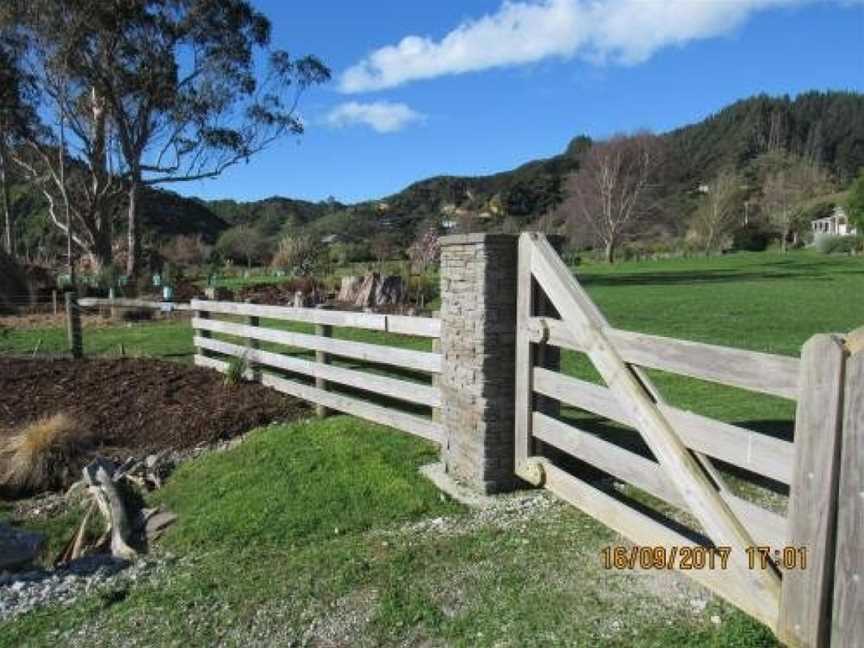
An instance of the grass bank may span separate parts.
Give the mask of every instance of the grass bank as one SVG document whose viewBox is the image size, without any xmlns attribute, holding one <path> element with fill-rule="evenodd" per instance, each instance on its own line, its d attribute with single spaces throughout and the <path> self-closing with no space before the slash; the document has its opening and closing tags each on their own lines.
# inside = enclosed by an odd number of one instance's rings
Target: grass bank
<svg viewBox="0 0 864 648">
<path fill-rule="evenodd" d="M 436 455 L 432 445 L 347 416 L 268 428 L 254 434 L 238 448 L 187 463 L 156 498 L 181 515 L 178 523 L 159 546 L 159 555 L 174 554 L 168 575 L 95 592 L 69 609 L 44 609 L 0 626 L 1 646 L 96 645 L 442 645 L 477 646 L 572 645 L 596 646 L 772 646 L 767 630 L 683 579 L 667 574 L 604 572 L 598 555 L 602 547 L 616 542 L 613 532 L 541 492 L 505 497 L 495 510 L 478 514 L 444 498 L 415 469 Z"/>
</svg>

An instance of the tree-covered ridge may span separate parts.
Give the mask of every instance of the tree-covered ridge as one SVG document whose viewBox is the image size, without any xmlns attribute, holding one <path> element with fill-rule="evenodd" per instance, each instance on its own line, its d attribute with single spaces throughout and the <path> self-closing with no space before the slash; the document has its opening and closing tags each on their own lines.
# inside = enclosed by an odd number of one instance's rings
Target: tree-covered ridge
<svg viewBox="0 0 864 648">
<path fill-rule="evenodd" d="M 844 187 L 864 164 L 864 95 L 859 93 L 810 91 L 794 98 L 760 95 L 736 102 L 700 122 L 660 135 L 667 152 L 658 194 L 683 207 L 683 196 L 727 168 L 749 175 L 759 172 L 752 164 L 762 154 L 771 149 L 788 151 L 815 160 L 826 167 Z M 347 206 L 334 202 L 311 203 L 275 197 L 251 203 L 211 202 L 207 204 L 228 222 L 249 224 L 282 222 L 311 227 L 319 233 L 353 234 L 359 238 L 396 224 L 407 235 L 430 219 L 447 220 L 470 216 L 497 227 L 522 226 L 541 218 L 562 201 L 564 178 L 578 168 L 580 159 L 592 143 L 587 136 L 573 138 L 562 154 L 541 160 L 531 161 L 513 170 L 482 177 L 439 176 L 418 181 L 395 194 L 378 200 Z"/>
<path fill-rule="evenodd" d="M 698 123 L 674 130 L 664 135 L 676 163 L 669 173 L 670 184 L 699 183 L 726 167 L 741 170 L 768 149 L 782 149 L 817 161 L 835 175 L 841 184 L 848 183 L 864 164 L 864 95 L 852 92 L 828 92 L 810 91 L 793 98 L 762 95 L 739 101 Z"/>
</svg>

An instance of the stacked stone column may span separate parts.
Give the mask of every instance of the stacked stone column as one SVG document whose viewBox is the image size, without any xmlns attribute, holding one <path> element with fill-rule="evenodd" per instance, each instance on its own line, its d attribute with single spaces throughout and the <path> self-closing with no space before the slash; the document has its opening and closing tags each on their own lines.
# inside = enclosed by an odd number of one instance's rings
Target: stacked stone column
<svg viewBox="0 0 864 648">
<path fill-rule="evenodd" d="M 440 382 L 443 402 L 441 416 L 446 438 L 442 450 L 442 458 L 448 472 L 456 479 L 486 493 L 512 490 L 518 482 L 514 474 L 514 402 L 516 318 L 517 236 L 500 234 L 468 234 L 444 237 L 441 241 L 441 312 L 442 326 L 441 349 L 443 364 Z"/>
</svg>

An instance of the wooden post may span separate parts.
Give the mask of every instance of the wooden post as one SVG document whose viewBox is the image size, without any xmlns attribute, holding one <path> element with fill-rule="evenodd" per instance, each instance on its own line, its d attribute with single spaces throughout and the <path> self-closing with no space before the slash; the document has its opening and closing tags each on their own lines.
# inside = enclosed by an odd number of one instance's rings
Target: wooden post
<svg viewBox="0 0 864 648">
<path fill-rule="evenodd" d="M 328 337 L 332 337 L 332 325 L 315 324 L 315 334 L 319 336 Z M 316 350 L 315 354 L 316 362 L 326 365 L 330 363 L 329 354 L 323 351 Z M 323 418 L 328 416 L 330 412 L 328 408 L 320 404 L 316 404 L 316 417 Z M 326 391 L 328 387 L 325 379 L 316 376 L 315 381 L 316 388 Z"/>
<path fill-rule="evenodd" d="M 441 407 L 432 408 L 432 418 L 435 423 L 440 423 L 442 419 L 441 411 Z M 440 338 L 434 338 L 432 341 L 432 349 L 433 353 L 441 354 L 441 343 Z M 440 391 L 440 374 L 433 374 L 431 380 L 433 388 Z M 433 316 L 437 318 L 439 313 L 435 313 Z"/>
<path fill-rule="evenodd" d="M 52 290 L 52 298 L 53 314 L 56 316 L 58 313 L 58 309 L 57 292 L 56 290 Z"/>
<path fill-rule="evenodd" d="M 260 381 L 260 367 L 247 357 L 247 364 L 249 368 L 253 373 L 253 381 Z M 258 340 L 250 337 L 251 338 L 246 338 L 246 348 L 251 351 L 255 351 L 259 349 L 260 344 Z M 256 327 L 260 325 L 260 318 L 257 316 L 247 316 L 246 321 L 247 325 Z M 245 303 L 251 303 L 251 300 L 247 299 Z"/>
<path fill-rule="evenodd" d="M 533 401 L 532 375 L 534 363 L 534 352 L 529 337 L 529 321 L 533 313 L 533 300 L 535 296 L 532 274 L 532 233 L 522 233 L 519 239 L 518 250 L 516 367 L 515 388 L 515 472 L 521 477 L 528 479 L 532 476 L 525 472 L 528 457 L 533 447 L 531 428 Z"/>
<path fill-rule="evenodd" d="M 834 542 L 840 443 L 843 409 L 843 386 L 845 351 L 841 340 L 831 335 L 815 335 L 802 348 L 798 401 L 794 434 L 795 456 L 788 510 L 788 529 L 786 546 L 806 548 L 807 568 L 786 570 L 783 575 L 778 626 L 778 634 L 781 640 L 791 646 L 819 647 L 828 645 L 831 614 L 832 579 L 834 567 Z"/>
<path fill-rule="evenodd" d="M 64 294 L 67 325 L 67 336 L 70 352 L 73 358 L 78 359 L 83 356 L 83 345 L 80 312 L 75 293 L 71 291 Z"/>
<path fill-rule="evenodd" d="M 212 335 L 211 331 L 204 329 L 193 329 L 193 334 L 203 338 L 210 338 Z M 195 313 L 195 318 L 202 319 L 209 319 L 210 315 L 208 311 L 196 310 Z M 200 347 L 196 347 L 196 354 L 204 357 L 208 357 L 208 350 Z"/>
<path fill-rule="evenodd" d="M 832 648 L 852 648 L 864 645 L 864 535 L 864 429 L 864 347 L 855 353 L 847 338 L 847 347 L 854 352 L 847 360 L 846 371 L 843 433 L 842 434 L 837 516 L 836 557 L 834 576 L 833 617 L 830 644 Z"/>
</svg>

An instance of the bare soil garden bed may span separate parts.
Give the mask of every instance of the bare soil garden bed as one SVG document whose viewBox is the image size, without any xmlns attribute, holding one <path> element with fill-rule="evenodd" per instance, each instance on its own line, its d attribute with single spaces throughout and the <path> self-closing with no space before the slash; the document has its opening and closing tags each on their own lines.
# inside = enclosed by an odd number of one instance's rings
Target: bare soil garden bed
<svg viewBox="0 0 864 648">
<path fill-rule="evenodd" d="M 224 384 L 223 376 L 211 370 L 169 362 L 137 358 L 71 360 L 67 359 L 37 360 L 0 357 L 0 436 L 8 435 L 24 424 L 61 412 L 73 418 L 90 439 L 94 453 L 121 458 L 166 450 L 183 450 L 211 444 L 238 436 L 256 426 L 298 418 L 307 408 L 299 401 L 256 384 Z"/>
</svg>

